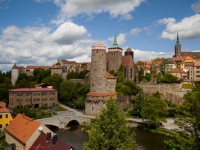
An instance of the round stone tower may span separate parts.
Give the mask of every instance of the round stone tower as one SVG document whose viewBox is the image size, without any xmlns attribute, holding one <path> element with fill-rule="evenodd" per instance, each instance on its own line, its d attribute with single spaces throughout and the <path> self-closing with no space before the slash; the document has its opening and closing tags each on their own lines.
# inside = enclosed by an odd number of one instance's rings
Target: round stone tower
<svg viewBox="0 0 200 150">
<path fill-rule="evenodd" d="M 90 78 L 90 92 L 86 94 L 85 109 L 85 114 L 88 115 L 98 115 L 103 107 L 105 106 L 105 101 L 109 99 L 110 99 L 111 95 L 115 100 L 117 98 L 117 94 L 115 91 L 116 79 L 117 78 L 106 72 L 106 47 L 99 41 L 98 45 L 92 46 L 91 65 L 91 69 L 89 74 Z"/>
<path fill-rule="evenodd" d="M 97 45 L 93 46 L 92 47 L 91 65 L 91 69 L 90 84 L 90 92 L 106 92 L 106 74 L 106 48 L 99 40 L 99 43 Z"/>
<path fill-rule="evenodd" d="M 108 48 L 108 60 L 109 58 L 108 65 L 108 71 L 114 70 L 116 73 L 122 64 L 122 53 L 123 49 L 120 47 L 119 46 L 117 42 L 116 34 L 115 32 L 114 41 L 114 42 L 112 46 Z"/>
</svg>

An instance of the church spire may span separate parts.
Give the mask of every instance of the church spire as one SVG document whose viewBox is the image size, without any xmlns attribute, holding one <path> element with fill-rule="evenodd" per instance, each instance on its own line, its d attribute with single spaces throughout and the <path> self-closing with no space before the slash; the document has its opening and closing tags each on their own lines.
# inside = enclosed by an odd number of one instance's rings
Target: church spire
<svg viewBox="0 0 200 150">
<path fill-rule="evenodd" d="M 113 45 L 109 48 L 120 48 L 121 49 L 119 46 L 117 42 L 116 31 L 115 29 L 114 41 Z"/>
<path fill-rule="evenodd" d="M 177 39 L 176 43 L 179 43 L 179 37 L 177 32 Z"/>
</svg>

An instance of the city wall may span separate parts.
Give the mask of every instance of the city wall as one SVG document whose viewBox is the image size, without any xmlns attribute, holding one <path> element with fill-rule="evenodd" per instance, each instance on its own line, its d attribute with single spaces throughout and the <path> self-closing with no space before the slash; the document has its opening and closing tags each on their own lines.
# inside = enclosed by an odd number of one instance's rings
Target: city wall
<svg viewBox="0 0 200 150">
<path fill-rule="evenodd" d="M 138 86 L 140 86 L 143 90 L 143 92 L 144 96 L 148 96 L 158 91 L 161 93 L 162 93 L 162 97 L 163 99 L 167 99 L 174 103 L 178 104 L 182 104 L 184 95 L 185 94 L 187 93 L 187 90 L 183 90 L 182 88 L 182 84 L 181 83 L 179 84 L 138 84 Z"/>
</svg>

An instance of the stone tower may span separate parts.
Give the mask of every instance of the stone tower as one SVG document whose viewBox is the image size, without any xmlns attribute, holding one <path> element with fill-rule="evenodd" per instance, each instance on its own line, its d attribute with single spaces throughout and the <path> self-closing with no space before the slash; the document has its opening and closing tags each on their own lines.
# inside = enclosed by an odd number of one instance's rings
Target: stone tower
<svg viewBox="0 0 200 150">
<path fill-rule="evenodd" d="M 100 41 L 97 45 L 93 46 L 92 47 L 91 63 L 90 78 L 90 92 L 86 95 L 85 108 L 85 113 L 88 115 L 98 115 L 102 108 L 103 107 L 105 106 L 105 101 L 111 97 L 112 95 L 115 100 L 117 96 L 117 93 L 115 92 L 116 78 L 107 72 L 106 71 L 106 48 Z"/>
<path fill-rule="evenodd" d="M 92 47 L 91 65 L 91 69 L 90 84 L 90 91 L 93 92 L 106 92 L 106 48 L 99 40 L 99 43 L 97 45 L 93 46 Z"/>
<path fill-rule="evenodd" d="M 125 56 L 130 55 L 131 55 L 134 60 L 134 54 L 133 50 L 131 50 L 130 46 L 125 52 Z"/>
<path fill-rule="evenodd" d="M 119 46 L 117 42 L 116 33 L 115 31 L 114 42 L 112 46 L 108 48 L 108 60 L 109 58 L 108 67 L 108 71 L 114 70 L 116 73 L 120 67 L 122 63 L 122 53 L 123 49 L 120 47 Z"/>
<path fill-rule="evenodd" d="M 181 44 L 179 42 L 179 37 L 177 32 L 177 40 L 175 46 L 175 57 L 181 57 Z"/>
</svg>

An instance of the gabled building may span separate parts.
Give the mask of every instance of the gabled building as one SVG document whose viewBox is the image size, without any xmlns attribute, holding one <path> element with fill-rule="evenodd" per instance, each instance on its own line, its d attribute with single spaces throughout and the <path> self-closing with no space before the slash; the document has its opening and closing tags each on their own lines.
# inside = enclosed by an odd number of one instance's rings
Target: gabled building
<svg viewBox="0 0 200 150">
<path fill-rule="evenodd" d="M 179 81 L 182 80 L 187 79 L 187 72 L 186 72 L 183 70 L 179 68 L 175 68 L 171 70 L 168 72 L 175 76 L 177 76 Z"/>
<path fill-rule="evenodd" d="M 44 125 L 41 123 L 37 121 L 22 114 L 18 114 L 5 129 L 6 133 L 6 139 L 5 137 L 6 142 L 10 144 L 12 148 L 12 150 L 41 150 L 45 149 L 54 150 L 74 150 L 73 148 L 65 143 L 58 140 L 58 136 L 55 134 Z"/>
<path fill-rule="evenodd" d="M 0 129 L 4 129 L 13 119 L 10 111 L 7 107 L 6 109 L 6 103 L 2 102 L 0 102 Z"/>
</svg>

